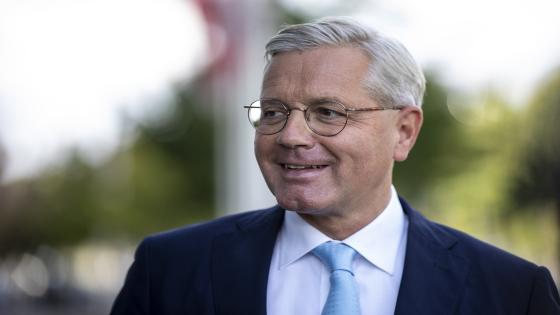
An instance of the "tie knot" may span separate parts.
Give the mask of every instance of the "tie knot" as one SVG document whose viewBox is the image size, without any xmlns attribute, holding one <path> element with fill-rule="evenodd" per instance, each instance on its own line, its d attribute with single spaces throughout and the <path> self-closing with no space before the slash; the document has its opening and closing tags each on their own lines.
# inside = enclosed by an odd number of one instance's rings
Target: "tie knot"
<svg viewBox="0 0 560 315">
<path fill-rule="evenodd" d="M 318 246 L 312 250 L 312 253 L 320 259 L 324 265 L 325 265 L 330 269 L 330 273 L 336 270 L 346 270 L 353 274 L 352 267 L 352 262 L 356 252 L 353 248 L 345 244 L 332 242 L 329 241 Z"/>
</svg>

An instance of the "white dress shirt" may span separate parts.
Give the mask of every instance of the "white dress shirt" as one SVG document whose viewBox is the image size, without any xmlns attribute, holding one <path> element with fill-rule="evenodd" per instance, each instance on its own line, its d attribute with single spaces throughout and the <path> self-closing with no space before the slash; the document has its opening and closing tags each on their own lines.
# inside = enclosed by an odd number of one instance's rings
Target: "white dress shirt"
<svg viewBox="0 0 560 315">
<path fill-rule="evenodd" d="M 286 211 L 284 221 L 276 241 L 271 262 L 267 288 L 267 315 L 317 315 L 321 313 L 328 294 L 330 273 L 317 257 L 309 251 L 324 242 L 333 240 L 309 224 L 293 211 Z M 408 226 L 408 220 L 398 199 L 395 189 L 391 186 L 391 198 L 389 203 L 379 216 L 363 228 L 341 242 L 353 247 L 358 253 L 353 263 L 353 270 L 359 287 L 361 315 L 385 315 L 394 314 L 404 263 Z"/>
</svg>

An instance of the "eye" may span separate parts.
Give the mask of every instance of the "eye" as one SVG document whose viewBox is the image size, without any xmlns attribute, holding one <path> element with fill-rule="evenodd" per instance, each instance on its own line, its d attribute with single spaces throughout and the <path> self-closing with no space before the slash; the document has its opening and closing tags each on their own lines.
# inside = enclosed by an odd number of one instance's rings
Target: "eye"
<svg viewBox="0 0 560 315">
<path fill-rule="evenodd" d="M 266 119 L 267 118 L 273 118 L 283 114 L 283 111 L 279 109 L 274 109 L 270 108 L 264 109 L 263 107 L 262 112 L 262 118 Z"/>
<path fill-rule="evenodd" d="M 313 105 L 310 109 L 311 113 L 315 118 L 323 120 L 329 120 L 345 118 L 346 117 L 346 113 L 344 109 L 340 104 L 334 103 L 330 103 L 322 103 Z"/>
<path fill-rule="evenodd" d="M 275 122 L 283 120 L 287 116 L 287 112 L 285 108 L 281 103 L 275 102 L 267 102 L 269 101 L 260 103 L 261 112 L 260 119 L 269 122 Z"/>
<path fill-rule="evenodd" d="M 317 109 L 317 113 L 325 117 L 333 117 L 342 116 L 343 114 L 331 108 L 325 107 L 320 107 Z"/>
</svg>

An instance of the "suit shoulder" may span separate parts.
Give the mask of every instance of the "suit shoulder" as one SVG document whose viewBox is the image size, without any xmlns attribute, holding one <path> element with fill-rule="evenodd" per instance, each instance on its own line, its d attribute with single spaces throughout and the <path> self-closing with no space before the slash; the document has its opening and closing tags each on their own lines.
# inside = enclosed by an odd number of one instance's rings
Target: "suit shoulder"
<svg viewBox="0 0 560 315">
<path fill-rule="evenodd" d="M 142 244 L 148 244 L 152 248 L 157 248 L 162 247 L 168 249 L 177 246 L 184 247 L 188 244 L 203 244 L 212 240 L 215 236 L 229 234 L 244 228 L 251 228 L 252 225 L 263 221 L 270 220 L 281 214 L 281 210 L 277 207 L 273 207 L 265 209 L 249 211 L 228 215 L 204 222 L 185 226 L 151 235 L 147 237 L 143 240 Z"/>
<path fill-rule="evenodd" d="M 560 314 L 560 298 L 552 276 L 546 267 L 539 266 L 527 260 L 474 237 L 463 232 L 437 223 L 433 223 L 434 229 L 442 231 L 457 240 L 448 248 L 453 255 L 461 257 L 466 261 L 469 267 L 469 276 L 467 280 L 467 287 L 471 289 L 466 298 L 477 299 L 464 303 L 471 306 L 477 301 L 484 300 L 490 297 L 495 297 L 480 305 L 481 309 L 488 309 L 494 301 L 509 301 L 501 305 L 493 305 L 502 310 L 504 314 L 516 314 L 519 309 L 528 309 L 527 314 Z"/>
<path fill-rule="evenodd" d="M 450 248 L 452 252 L 465 257 L 475 266 L 486 268 L 496 268 L 495 272 L 501 272 L 510 274 L 530 270 L 534 272 L 538 269 L 537 265 L 525 259 L 489 243 L 464 232 L 438 223 L 433 223 L 435 228 L 446 233 L 457 240 Z"/>
<path fill-rule="evenodd" d="M 433 244 L 437 247 L 444 248 L 454 255 L 465 259 L 475 265 L 486 266 L 507 266 L 505 269 L 511 268 L 516 269 L 537 269 L 538 266 L 526 260 L 466 233 L 440 223 L 429 220 L 401 199 L 402 205 L 410 220 L 410 224 L 409 233 L 412 232 L 414 237 L 419 237 L 423 239 L 427 242 Z"/>
</svg>

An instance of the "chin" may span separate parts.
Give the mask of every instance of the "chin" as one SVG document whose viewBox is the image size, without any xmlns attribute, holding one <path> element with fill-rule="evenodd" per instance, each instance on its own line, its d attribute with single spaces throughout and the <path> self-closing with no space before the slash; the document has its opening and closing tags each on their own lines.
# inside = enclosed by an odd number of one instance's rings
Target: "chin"
<svg viewBox="0 0 560 315">
<path fill-rule="evenodd" d="M 290 198 L 288 197 L 276 197 L 277 201 L 279 205 L 283 208 L 287 210 L 292 210 L 299 213 L 304 214 L 316 214 L 321 212 L 325 207 L 325 200 L 319 200 L 307 199 L 295 197 Z"/>
<path fill-rule="evenodd" d="M 316 213 L 321 212 L 321 210 L 333 205 L 336 199 L 337 198 L 332 198 L 339 195 L 333 189 L 320 189 L 326 185 L 319 183 L 307 183 L 289 184 L 282 181 L 276 181 L 272 180 L 267 182 L 271 191 L 275 197 L 277 202 L 282 208 L 295 211 L 299 213 Z"/>
</svg>

